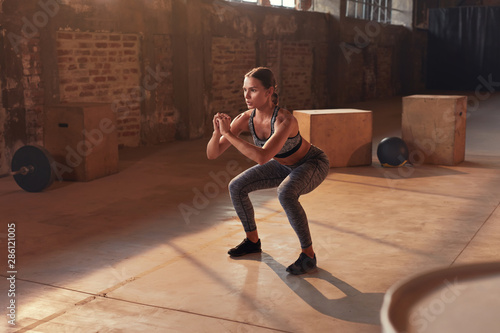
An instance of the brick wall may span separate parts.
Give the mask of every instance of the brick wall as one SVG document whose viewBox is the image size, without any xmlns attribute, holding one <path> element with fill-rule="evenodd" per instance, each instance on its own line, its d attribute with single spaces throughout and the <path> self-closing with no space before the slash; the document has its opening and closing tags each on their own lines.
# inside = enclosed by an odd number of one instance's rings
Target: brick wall
<svg viewBox="0 0 500 333">
<path fill-rule="evenodd" d="M 363 49 L 363 84 L 362 95 L 361 95 L 364 100 L 372 99 L 376 98 L 377 94 L 377 86 L 379 83 L 377 70 L 376 66 L 377 62 L 377 50 L 376 46 L 369 46 Z"/>
<path fill-rule="evenodd" d="M 314 48 L 313 43 L 307 42 L 286 42 L 275 40 L 268 40 L 266 43 L 266 65 L 272 69 L 278 82 L 279 103 L 281 106 L 290 110 L 303 109 L 308 109 L 313 107 L 313 94 L 312 89 L 313 85 L 313 76 L 315 63 L 314 58 Z M 325 58 L 315 65 L 322 66 L 326 66 L 326 59 Z M 323 67 L 321 71 L 326 76 L 326 67 Z M 327 57 L 323 52 L 322 57 Z M 322 52 L 326 51 L 323 48 Z"/>
<path fill-rule="evenodd" d="M 403 72 L 409 72 L 404 64 L 410 60 L 406 59 L 408 44 L 404 42 L 408 32 L 403 28 L 396 26 L 388 26 L 369 21 L 346 19 L 341 31 L 341 42 L 339 46 L 340 56 L 338 65 L 341 82 L 339 98 L 340 103 L 354 102 L 364 100 L 389 97 L 402 93 L 404 79 Z M 406 86 L 418 85 L 417 81 Z M 411 50 L 412 55 L 419 50 Z"/>
<path fill-rule="evenodd" d="M 336 74 L 345 79 L 342 80 L 340 89 L 346 93 L 338 99 L 343 102 L 352 102 L 359 101 L 363 95 L 364 77 L 364 57 L 362 52 L 352 54 L 348 62 L 343 56 L 340 60 L 340 66 L 338 67 L 343 67 L 345 71 L 336 73 Z"/>
<path fill-rule="evenodd" d="M 280 105 L 291 110 L 298 109 L 311 109 L 312 95 L 311 89 L 313 70 L 313 61 L 312 42 L 287 42 L 283 43 L 283 48 L 281 52 L 282 58 L 280 90 Z"/>
<path fill-rule="evenodd" d="M 61 102 L 99 102 L 112 103 L 113 107 L 117 113 L 117 125 L 119 145 L 136 146 L 140 144 L 140 107 L 146 93 L 140 83 L 141 74 L 140 67 L 140 40 L 138 34 L 99 33 L 64 31 L 58 31 L 57 36 L 57 58 L 59 73 L 59 90 Z"/>
<path fill-rule="evenodd" d="M 255 41 L 246 39 L 236 39 L 230 38 L 214 37 L 212 40 L 212 64 L 213 68 L 212 75 L 212 101 L 206 125 L 210 128 L 212 124 L 211 120 L 216 112 L 222 112 L 227 113 L 233 117 L 247 109 L 244 99 L 242 88 L 244 76 L 249 70 L 255 67 L 256 59 Z M 207 133 L 211 133 L 211 129 L 207 129 Z"/>
<path fill-rule="evenodd" d="M 345 65 L 343 76 L 343 90 L 345 93 L 342 97 L 341 102 L 352 102 L 393 96 L 396 89 L 393 80 L 393 49 L 390 47 L 371 45 L 359 50 L 359 53 L 354 53 L 350 55 L 348 61 L 342 57 L 340 63 Z"/>
<path fill-rule="evenodd" d="M 212 79 L 212 95 L 211 112 L 207 120 L 207 127 L 211 126 L 211 119 L 216 112 L 226 112 L 233 117 L 246 109 L 241 88 L 244 74 L 250 69 L 255 67 L 256 58 L 255 41 L 216 37 L 212 41 L 212 64 L 213 68 Z M 312 108 L 312 78 L 314 61 L 313 57 L 312 42 L 287 42 L 270 40 L 265 43 L 267 57 L 265 61 L 265 66 L 270 67 L 273 71 L 278 82 L 279 104 L 291 110 L 308 108 Z"/>
<path fill-rule="evenodd" d="M 211 133 L 213 113 L 226 112 L 234 116 L 246 109 L 241 88 L 244 73 L 257 65 L 269 65 L 277 76 L 281 105 L 290 109 L 340 107 L 345 101 L 356 101 L 401 93 L 401 82 L 414 82 L 401 79 L 408 66 L 404 66 L 405 44 L 411 34 L 395 27 L 382 25 L 378 28 L 358 20 L 343 19 L 341 24 L 327 15 L 216 1 L 194 0 L 190 2 L 126 0 L 114 3 L 59 0 L 59 14 L 49 18 L 50 23 L 38 28 L 43 38 L 32 36 L 15 52 L 4 46 L 7 66 L 2 74 L 5 112 L 0 110 L 0 152 L 4 140 L 7 148 L 6 160 L 19 143 L 41 143 L 43 106 L 47 102 L 101 102 L 112 104 L 118 116 L 117 124 L 120 145 L 133 146 L 170 141 L 186 132 L 189 138 Z M 3 30 L 20 35 L 26 22 L 20 18 L 32 19 L 34 12 L 43 11 L 39 0 L 25 0 L 14 6 L 2 6 L 10 12 L 0 18 Z M 348 64 L 337 47 L 342 40 L 360 51 L 353 54 Z M 196 24 L 186 25 L 184 16 L 192 18 Z M 370 36 L 366 46 L 360 34 Z M 416 74 L 421 70 L 420 66 L 410 66 Z M 126 31 L 131 33 L 112 33 L 108 31 Z M 44 96 L 51 96 L 50 101 L 44 101 Z M 7 118 L 2 130 L 2 117 Z M 55 51 L 52 38 L 55 34 Z M 43 60 L 43 76 L 40 55 Z"/>
<path fill-rule="evenodd" d="M 383 98 L 393 96 L 395 90 L 397 90 L 393 81 L 393 72 L 392 68 L 393 62 L 393 51 L 392 47 L 379 46 L 377 49 L 376 67 L 379 85 L 378 83 L 377 88 L 377 98 Z"/>
</svg>

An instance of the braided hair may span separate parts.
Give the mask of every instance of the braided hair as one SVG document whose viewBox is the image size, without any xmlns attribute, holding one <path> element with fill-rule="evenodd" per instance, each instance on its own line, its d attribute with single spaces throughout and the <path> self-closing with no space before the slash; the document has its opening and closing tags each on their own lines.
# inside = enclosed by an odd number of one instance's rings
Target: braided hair
<svg viewBox="0 0 500 333">
<path fill-rule="evenodd" d="M 265 89 L 269 89 L 270 87 L 274 87 L 274 91 L 271 98 L 273 103 L 277 105 L 279 100 L 279 97 L 277 93 L 277 85 L 275 77 L 273 73 L 270 68 L 264 67 L 256 67 L 247 73 L 244 77 L 251 77 L 259 80 L 265 88 Z"/>
</svg>

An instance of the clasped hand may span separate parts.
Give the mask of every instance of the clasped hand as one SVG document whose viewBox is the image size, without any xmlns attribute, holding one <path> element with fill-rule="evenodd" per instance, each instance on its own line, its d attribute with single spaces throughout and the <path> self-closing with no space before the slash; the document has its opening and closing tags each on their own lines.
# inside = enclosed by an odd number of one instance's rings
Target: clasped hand
<svg viewBox="0 0 500 333">
<path fill-rule="evenodd" d="M 224 113 L 216 113 L 213 120 L 214 126 L 214 130 L 222 135 L 223 135 L 229 132 L 231 127 L 231 117 L 228 115 Z"/>
</svg>

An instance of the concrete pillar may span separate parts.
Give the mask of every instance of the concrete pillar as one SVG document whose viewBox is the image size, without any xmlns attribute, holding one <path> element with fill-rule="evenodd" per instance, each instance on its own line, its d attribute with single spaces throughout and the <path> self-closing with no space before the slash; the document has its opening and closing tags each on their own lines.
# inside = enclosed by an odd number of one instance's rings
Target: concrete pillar
<svg viewBox="0 0 500 333">
<path fill-rule="evenodd" d="M 174 82 L 174 104 L 180 115 L 180 122 L 177 137 L 179 139 L 194 139 L 202 136 L 205 116 L 204 93 L 205 92 L 203 71 L 205 59 L 204 54 L 204 49 L 201 6 L 198 0 L 173 1 L 173 46 L 174 52 L 173 57 L 173 61 L 175 65 L 173 70 Z"/>
</svg>

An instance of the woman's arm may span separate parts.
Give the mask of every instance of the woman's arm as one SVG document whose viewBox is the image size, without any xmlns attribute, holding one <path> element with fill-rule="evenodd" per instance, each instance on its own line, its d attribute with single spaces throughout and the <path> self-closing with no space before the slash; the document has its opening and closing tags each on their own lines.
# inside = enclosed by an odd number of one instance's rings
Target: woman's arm
<svg viewBox="0 0 500 333">
<path fill-rule="evenodd" d="M 231 144 L 221 133 L 219 123 L 222 118 L 226 119 L 230 122 L 230 118 L 228 115 L 217 113 L 213 119 L 214 131 L 210 140 L 207 145 L 207 149 L 206 151 L 208 159 L 215 159 L 219 157 Z M 230 126 L 231 130 L 231 133 L 238 137 L 244 129 L 244 113 L 241 113 L 234 119 Z"/>
<path fill-rule="evenodd" d="M 292 115 L 280 121 L 275 123 L 275 131 L 262 148 L 254 145 L 236 136 L 231 129 L 233 127 L 229 123 L 229 119 L 220 119 L 219 122 L 220 132 L 223 136 L 225 138 L 244 155 L 261 165 L 266 163 L 274 157 L 282 148 L 288 138 L 291 131 L 291 124 L 294 119 Z"/>
</svg>

